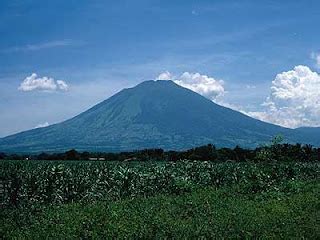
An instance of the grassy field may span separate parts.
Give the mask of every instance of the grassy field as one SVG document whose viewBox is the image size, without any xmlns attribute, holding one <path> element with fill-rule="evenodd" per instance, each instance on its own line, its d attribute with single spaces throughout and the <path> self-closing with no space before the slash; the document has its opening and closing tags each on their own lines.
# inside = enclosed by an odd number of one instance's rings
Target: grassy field
<svg viewBox="0 0 320 240">
<path fill-rule="evenodd" d="M 188 161 L 174 163 L 154 162 L 141 163 L 37 162 L 25 162 L 7 161 L 1 163 L 1 177 L 11 181 L 10 192 L 2 198 L 2 203 L 0 235 L 5 239 L 78 239 L 117 238 L 144 239 L 185 238 L 189 239 L 200 238 L 284 238 L 288 239 L 299 238 L 316 239 L 320 238 L 320 197 L 319 163 L 219 163 Z M 18 196 L 14 205 L 11 201 L 13 191 Z"/>
</svg>

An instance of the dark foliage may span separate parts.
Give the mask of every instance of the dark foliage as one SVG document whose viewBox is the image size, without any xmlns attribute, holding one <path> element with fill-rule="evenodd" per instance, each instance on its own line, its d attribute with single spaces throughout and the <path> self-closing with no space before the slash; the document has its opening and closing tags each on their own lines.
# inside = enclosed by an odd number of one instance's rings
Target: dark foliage
<svg viewBox="0 0 320 240">
<path fill-rule="evenodd" d="M 31 160 L 77 160 L 124 161 L 176 161 L 183 160 L 216 161 L 220 162 L 231 161 L 239 162 L 248 161 L 257 161 L 261 162 L 270 161 L 288 161 L 301 162 L 320 161 L 320 148 L 315 148 L 310 145 L 292 144 L 279 144 L 275 138 L 272 144 L 254 149 L 245 149 L 238 146 L 232 149 L 230 148 L 216 148 L 214 145 L 210 144 L 194 148 L 184 151 L 165 151 L 162 149 L 147 149 L 128 152 L 113 153 L 97 152 L 79 152 L 74 149 L 68 151 L 64 153 L 43 153 L 36 155 L 25 155 L 0 153 L 0 160 L 22 160 L 26 159 Z"/>
</svg>

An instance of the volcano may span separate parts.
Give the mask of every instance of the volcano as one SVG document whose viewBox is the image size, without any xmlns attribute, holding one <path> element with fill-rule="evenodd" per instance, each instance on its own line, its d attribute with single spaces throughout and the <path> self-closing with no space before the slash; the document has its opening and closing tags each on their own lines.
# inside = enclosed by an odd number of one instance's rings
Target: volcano
<svg viewBox="0 0 320 240">
<path fill-rule="evenodd" d="M 289 129 L 257 120 L 241 113 L 219 105 L 202 96 L 171 81 L 151 81 L 144 82 L 132 88 L 124 89 L 106 100 L 73 118 L 57 124 L 42 128 L 35 129 L 23 132 L 0 139 L 0 151 L 11 152 L 39 152 L 44 151 L 53 152 L 64 151 L 73 148 L 78 150 L 97 151 L 124 151 L 149 148 L 162 148 L 168 150 L 180 150 L 211 143 L 219 147 L 233 147 L 237 145 L 252 148 L 270 141 L 275 135 L 282 134 L 287 142 L 294 143 L 298 142 L 320 146 L 320 128 L 309 128 Z"/>
</svg>

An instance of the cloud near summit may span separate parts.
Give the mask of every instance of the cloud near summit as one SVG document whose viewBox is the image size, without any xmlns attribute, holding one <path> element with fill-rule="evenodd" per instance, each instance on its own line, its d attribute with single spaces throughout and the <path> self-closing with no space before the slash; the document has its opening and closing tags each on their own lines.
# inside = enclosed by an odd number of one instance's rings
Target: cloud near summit
<svg viewBox="0 0 320 240">
<path fill-rule="evenodd" d="M 223 84 L 225 83 L 221 80 L 217 80 L 212 77 L 206 76 L 208 75 L 203 75 L 199 73 L 195 73 L 185 72 L 179 76 L 175 76 L 170 73 L 170 72 L 167 71 L 162 73 L 157 77 L 157 80 L 172 80 L 177 84 L 183 87 L 187 88 L 200 94 L 212 100 L 216 100 L 217 98 L 221 97 L 225 94 L 225 90 Z"/>
<path fill-rule="evenodd" d="M 30 76 L 26 77 L 20 85 L 18 89 L 21 91 L 26 91 L 24 92 L 31 91 L 68 91 L 69 87 L 67 83 L 65 81 L 61 80 L 54 80 L 53 78 L 44 76 L 45 77 L 38 77 L 37 73 L 32 73 Z"/>
<path fill-rule="evenodd" d="M 223 81 L 198 73 L 192 73 L 186 72 L 177 77 L 167 71 L 160 74 L 157 79 L 160 80 L 172 80 L 176 83 L 182 86 L 190 89 L 214 101 L 219 104 L 233 109 L 255 118 L 268 122 L 290 128 L 307 126 L 316 127 L 320 126 L 320 74 L 311 70 L 308 66 L 299 65 L 290 70 L 277 74 L 275 78 L 271 83 L 270 92 L 267 96 L 265 101 L 260 106 L 260 111 L 248 111 L 244 108 L 240 107 L 236 104 L 227 102 L 223 97 L 226 92 Z M 254 91 L 256 87 L 247 87 L 250 91 Z"/>
</svg>

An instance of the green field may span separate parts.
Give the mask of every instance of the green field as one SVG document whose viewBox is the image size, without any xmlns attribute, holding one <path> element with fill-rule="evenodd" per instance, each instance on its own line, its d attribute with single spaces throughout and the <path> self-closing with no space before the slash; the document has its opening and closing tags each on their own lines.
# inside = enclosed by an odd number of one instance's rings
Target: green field
<svg viewBox="0 0 320 240">
<path fill-rule="evenodd" d="M 316 239 L 320 237 L 320 191 L 320 183 L 319 179 L 320 167 L 319 163 L 219 163 L 195 161 L 129 163 L 36 161 L 2 161 L 0 171 L 3 187 L 0 235 L 5 239 L 60 239 L 71 238 L 75 239 L 120 238 L 142 239 L 165 238 L 191 239 L 198 238 L 284 238 L 288 239 L 299 238 Z"/>
</svg>

